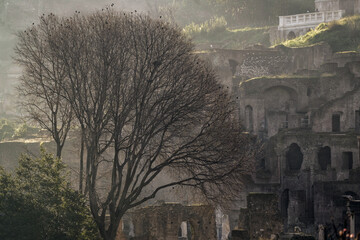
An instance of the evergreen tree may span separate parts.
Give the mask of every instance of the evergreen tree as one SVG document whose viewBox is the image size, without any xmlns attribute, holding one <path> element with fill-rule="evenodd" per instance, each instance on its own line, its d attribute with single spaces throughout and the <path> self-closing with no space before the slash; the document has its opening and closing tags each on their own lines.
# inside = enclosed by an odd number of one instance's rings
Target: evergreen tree
<svg viewBox="0 0 360 240">
<path fill-rule="evenodd" d="M 64 170 L 65 166 L 59 159 L 48 153 L 42 148 L 40 158 L 33 158 L 23 155 L 19 161 L 19 165 L 14 174 L 7 173 L 4 169 L 0 169 L 0 239 L 33 240 L 57 239 L 61 240 L 90 239 L 98 239 L 98 234 L 83 196 L 71 188 L 64 175 Z"/>
</svg>

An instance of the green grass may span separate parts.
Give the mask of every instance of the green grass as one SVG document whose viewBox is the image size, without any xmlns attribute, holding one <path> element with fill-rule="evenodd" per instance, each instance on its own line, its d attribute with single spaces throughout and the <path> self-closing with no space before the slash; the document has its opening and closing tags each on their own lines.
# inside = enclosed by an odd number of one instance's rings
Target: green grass
<svg viewBox="0 0 360 240">
<path fill-rule="evenodd" d="M 360 51 L 360 17 L 358 14 L 357 16 L 347 17 L 340 20 L 321 24 L 313 30 L 304 35 L 291 40 L 280 43 L 288 47 L 305 47 L 313 45 L 322 42 L 327 42 L 331 47 L 334 52 L 355 51 Z"/>
<path fill-rule="evenodd" d="M 196 45 L 212 45 L 217 48 L 234 49 L 242 49 L 256 44 L 260 44 L 266 47 L 270 47 L 269 30 L 270 27 L 252 28 L 248 28 L 236 29 L 229 29 L 227 28 L 223 29 L 219 29 L 219 31 L 215 31 L 190 35 Z"/>
</svg>

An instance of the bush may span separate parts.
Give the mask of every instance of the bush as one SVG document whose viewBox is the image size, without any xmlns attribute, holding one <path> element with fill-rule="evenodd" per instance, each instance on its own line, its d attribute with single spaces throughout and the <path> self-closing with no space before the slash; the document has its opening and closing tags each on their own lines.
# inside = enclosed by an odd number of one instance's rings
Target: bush
<svg viewBox="0 0 360 240">
<path fill-rule="evenodd" d="M 19 161 L 19 166 L 13 175 L 11 175 L 2 169 L 0 169 L 0 239 L 15 240 L 41 240 L 45 239 L 72 240 L 98 239 L 97 231 L 83 196 L 77 192 L 71 189 L 63 174 L 65 166 L 60 160 L 47 153 L 41 148 L 41 157 L 36 159 L 26 156 L 22 156 Z"/>
</svg>

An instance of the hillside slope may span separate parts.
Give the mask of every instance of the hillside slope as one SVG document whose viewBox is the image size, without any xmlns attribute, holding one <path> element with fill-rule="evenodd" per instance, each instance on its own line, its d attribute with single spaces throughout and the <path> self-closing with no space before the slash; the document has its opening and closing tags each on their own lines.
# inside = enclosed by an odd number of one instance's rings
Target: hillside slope
<svg viewBox="0 0 360 240">
<path fill-rule="evenodd" d="M 269 27 L 262 27 L 260 28 L 253 28 L 231 29 L 225 28 L 214 32 L 206 33 L 201 32 L 199 33 L 191 34 L 190 36 L 196 45 L 198 49 L 207 49 L 212 47 L 216 48 L 229 49 L 243 49 L 253 45 L 260 44 L 268 48 L 270 45 Z"/>
<path fill-rule="evenodd" d="M 340 20 L 321 24 L 313 30 L 310 31 L 306 34 L 297 38 L 283 42 L 282 44 L 288 47 L 304 47 L 319 43 L 320 42 L 327 42 L 331 47 L 334 52 L 349 51 L 360 51 L 360 16 L 358 15 L 344 18 Z"/>
</svg>

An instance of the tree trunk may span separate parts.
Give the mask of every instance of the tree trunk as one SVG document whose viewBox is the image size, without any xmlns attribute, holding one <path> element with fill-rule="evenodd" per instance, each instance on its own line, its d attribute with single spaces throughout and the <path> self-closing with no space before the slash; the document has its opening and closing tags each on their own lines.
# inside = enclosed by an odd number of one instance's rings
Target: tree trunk
<svg viewBox="0 0 360 240">
<path fill-rule="evenodd" d="M 63 146 L 61 146 L 61 143 L 57 142 L 56 143 L 57 147 L 56 145 L 56 157 L 60 159 L 61 157 L 62 150 Z"/>
<path fill-rule="evenodd" d="M 82 126 L 81 133 L 81 141 L 80 158 L 80 162 L 79 179 L 79 192 L 82 193 L 83 193 L 83 169 L 84 153 L 84 129 Z"/>
</svg>

